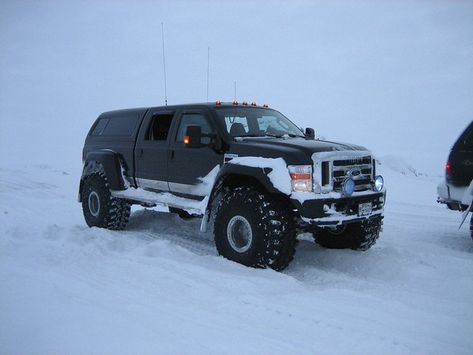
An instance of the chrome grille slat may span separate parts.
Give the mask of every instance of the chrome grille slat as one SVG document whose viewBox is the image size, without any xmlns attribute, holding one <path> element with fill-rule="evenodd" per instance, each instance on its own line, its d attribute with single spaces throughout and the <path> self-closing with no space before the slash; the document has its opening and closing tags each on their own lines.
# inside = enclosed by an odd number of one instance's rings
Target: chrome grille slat
<svg viewBox="0 0 473 355">
<path fill-rule="evenodd" d="M 371 156 L 362 156 L 351 159 L 335 160 L 330 161 L 331 174 L 330 175 L 333 191 L 341 192 L 343 181 L 349 177 L 347 173 L 351 170 L 359 171 L 359 175 L 351 176 L 355 182 L 355 191 L 359 192 L 372 189 L 372 181 L 373 169 Z"/>
<path fill-rule="evenodd" d="M 372 165 L 370 164 L 365 164 L 361 165 L 353 165 L 335 166 L 334 164 L 333 169 L 333 171 L 345 171 L 351 169 L 358 169 L 362 170 L 367 169 L 372 169 Z"/>
<path fill-rule="evenodd" d="M 359 175 L 355 180 L 354 178 L 355 182 L 355 183 L 360 180 L 364 180 L 367 179 L 371 180 L 371 175 L 369 174 L 361 174 L 363 175 Z M 335 182 L 339 181 L 343 181 L 348 177 L 345 175 L 343 176 L 333 177 L 333 181 Z"/>
</svg>

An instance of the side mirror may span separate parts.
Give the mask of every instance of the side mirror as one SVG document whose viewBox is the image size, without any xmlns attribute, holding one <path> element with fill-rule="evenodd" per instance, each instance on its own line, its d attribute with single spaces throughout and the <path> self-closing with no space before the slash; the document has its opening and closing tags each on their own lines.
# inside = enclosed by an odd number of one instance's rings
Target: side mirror
<svg viewBox="0 0 473 355">
<path fill-rule="evenodd" d="M 310 139 L 315 139 L 315 130 L 312 128 L 306 128 L 305 131 L 305 136 Z"/>
<path fill-rule="evenodd" d="M 202 135 L 201 126 L 193 125 L 186 127 L 186 132 L 183 141 L 186 147 L 193 148 L 198 148 L 202 146 L 201 141 Z"/>
</svg>

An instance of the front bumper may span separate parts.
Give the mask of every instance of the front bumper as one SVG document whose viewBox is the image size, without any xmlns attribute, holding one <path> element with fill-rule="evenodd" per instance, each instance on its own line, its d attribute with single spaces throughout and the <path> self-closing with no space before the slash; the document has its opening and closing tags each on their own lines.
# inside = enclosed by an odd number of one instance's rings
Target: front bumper
<svg viewBox="0 0 473 355">
<path fill-rule="evenodd" d="M 355 196 L 336 198 L 328 198 L 312 199 L 303 201 L 297 200 L 292 200 L 295 207 L 299 212 L 301 217 L 304 222 L 319 226 L 330 225 L 338 225 L 350 223 L 368 219 L 373 217 L 377 217 L 383 214 L 386 195 L 385 191 Z M 365 203 L 371 203 L 372 209 L 371 213 L 366 215 L 360 215 L 359 206 Z"/>
</svg>

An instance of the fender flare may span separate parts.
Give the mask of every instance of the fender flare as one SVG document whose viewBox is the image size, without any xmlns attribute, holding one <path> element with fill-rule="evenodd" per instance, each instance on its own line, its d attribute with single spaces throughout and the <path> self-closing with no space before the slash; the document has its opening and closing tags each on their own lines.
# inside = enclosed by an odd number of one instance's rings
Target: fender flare
<svg viewBox="0 0 473 355">
<path fill-rule="evenodd" d="M 212 203 L 220 191 L 226 179 L 231 176 L 240 176 L 253 178 L 259 182 L 266 191 L 272 194 L 277 194 L 289 197 L 274 186 L 268 175 L 272 170 L 272 168 L 268 168 L 254 167 L 236 164 L 226 163 L 222 167 L 217 175 L 206 205 L 200 229 L 202 232 L 206 232 L 208 224 L 210 220 Z"/>
<path fill-rule="evenodd" d="M 244 176 L 256 179 L 269 193 L 284 194 L 275 187 L 268 176 L 268 175 L 272 170 L 272 168 L 268 168 L 254 167 L 236 164 L 229 162 L 222 167 L 216 177 L 214 186 L 212 190 L 212 196 L 215 191 L 224 181 L 228 177 L 237 175 Z"/>
<path fill-rule="evenodd" d="M 122 190 L 126 189 L 124 179 L 123 181 L 121 160 L 119 154 L 110 150 L 102 150 L 88 153 L 85 159 L 79 188 L 79 202 L 81 202 L 81 194 L 84 180 L 89 175 L 102 172 L 106 175 L 109 186 L 111 190 Z"/>
</svg>

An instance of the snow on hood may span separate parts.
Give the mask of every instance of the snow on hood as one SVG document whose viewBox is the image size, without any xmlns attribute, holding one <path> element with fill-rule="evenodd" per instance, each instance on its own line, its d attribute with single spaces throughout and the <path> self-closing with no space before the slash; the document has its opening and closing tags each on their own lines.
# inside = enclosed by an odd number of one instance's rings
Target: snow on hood
<svg viewBox="0 0 473 355">
<path fill-rule="evenodd" d="M 345 151 L 338 151 L 318 152 L 313 154 L 312 159 L 314 163 L 318 161 L 335 160 L 333 159 L 341 160 L 345 160 L 354 159 L 370 155 L 371 157 L 372 153 L 367 150 L 347 150 Z"/>
</svg>

